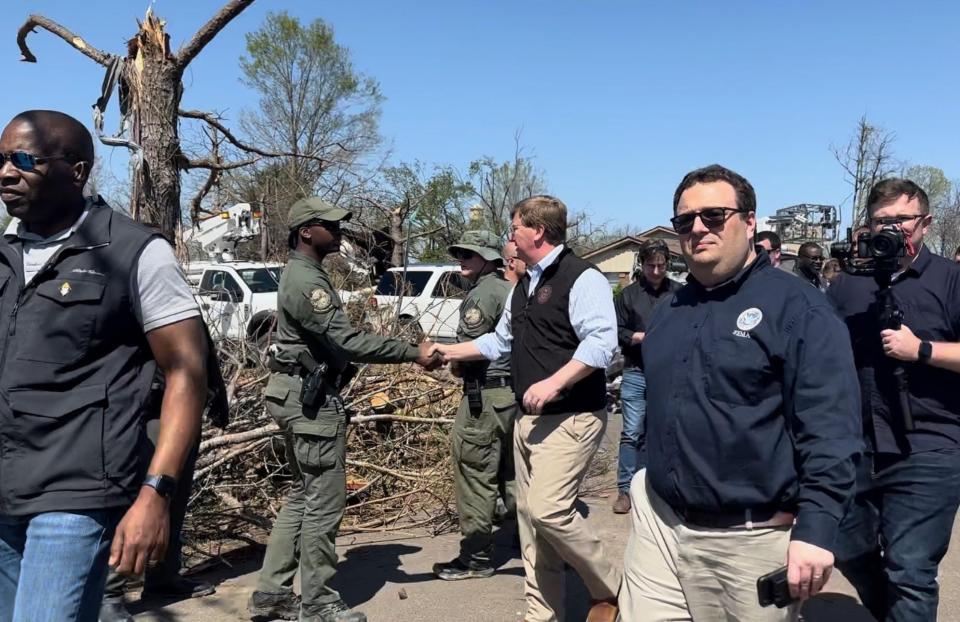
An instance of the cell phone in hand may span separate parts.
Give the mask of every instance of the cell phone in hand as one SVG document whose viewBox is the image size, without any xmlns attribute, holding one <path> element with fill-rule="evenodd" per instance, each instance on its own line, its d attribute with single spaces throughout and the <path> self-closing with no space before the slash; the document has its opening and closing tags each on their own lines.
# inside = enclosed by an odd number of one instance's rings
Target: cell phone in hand
<svg viewBox="0 0 960 622">
<path fill-rule="evenodd" d="M 784 567 L 762 576 L 757 580 L 757 588 L 759 603 L 763 607 L 774 605 L 779 608 L 785 607 L 794 602 L 790 594 L 789 585 L 787 579 L 787 566 Z"/>
</svg>

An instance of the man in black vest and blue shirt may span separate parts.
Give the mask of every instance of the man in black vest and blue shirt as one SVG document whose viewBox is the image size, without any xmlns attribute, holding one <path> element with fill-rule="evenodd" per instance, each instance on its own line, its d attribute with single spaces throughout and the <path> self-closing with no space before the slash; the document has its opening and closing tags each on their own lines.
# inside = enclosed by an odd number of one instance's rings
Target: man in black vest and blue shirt
<svg viewBox="0 0 960 622">
<path fill-rule="evenodd" d="M 761 608 L 758 601 L 757 579 L 784 566 L 792 598 L 801 600 L 819 592 L 829 577 L 839 522 L 853 494 L 856 461 L 862 450 L 855 369 L 844 328 L 823 295 L 792 276 L 771 266 L 766 253 L 754 251 L 756 196 L 745 178 L 717 164 L 687 174 L 674 194 L 672 222 L 690 273 L 687 284 L 654 310 L 642 344 L 647 383 L 647 468 L 632 479 L 631 492 L 633 528 L 625 553 L 625 573 L 620 598 L 622 622 L 677 620 L 736 620 L 740 622 L 777 622 L 796 619 L 798 606 Z"/>
<path fill-rule="evenodd" d="M 616 320 L 609 282 L 593 265 L 579 258 L 565 244 L 567 207 L 555 197 L 540 195 L 520 201 L 512 210 L 511 241 L 515 243 L 518 256 L 527 264 L 527 271 L 514 288 L 495 331 L 463 344 L 433 346 L 449 362 L 498 358 L 511 353 L 511 373 L 516 401 L 523 408 L 513 431 L 518 523 L 526 580 L 527 622 L 563 622 L 565 618 L 565 565 L 571 566 L 582 578 L 592 598 L 588 622 L 613 622 L 617 614 L 616 599 L 619 577 L 599 539 L 576 508 L 578 490 L 601 441 L 606 425 L 606 388 L 604 371 L 616 348 Z"/>
<path fill-rule="evenodd" d="M 6 322 L 0 334 L 0 620 L 43 622 L 97 620 L 108 563 L 123 573 L 138 573 L 163 558 L 169 531 L 168 506 L 183 466 L 197 438 L 206 390 L 206 339 L 195 302 L 169 245 L 158 235 L 82 193 L 94 159 L 92 137 L 79 121 L 57 111 L 29 111 L 16 116 L 0 134 L 0 198 L 15 221 L 0 243 L 0 315 Z M 139 461 L 144 437 L 144 411 L 157 367 L 165 377 L 159 436 L 145 477 Z"/>
</svg>

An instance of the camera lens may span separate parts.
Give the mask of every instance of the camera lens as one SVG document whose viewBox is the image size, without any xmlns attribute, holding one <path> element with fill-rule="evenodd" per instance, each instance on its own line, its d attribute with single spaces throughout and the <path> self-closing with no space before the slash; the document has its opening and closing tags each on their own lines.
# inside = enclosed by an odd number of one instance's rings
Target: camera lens
<svg viewBox="0 0 960 622">
<path fill-rule="evenodd" d="M 887 257 L 896 254 L 896 240 L 891 239 L 890 235 L 882 232 L 873 238 L 873 245 L 872 254 L 876 257 Z"/>
</svg>

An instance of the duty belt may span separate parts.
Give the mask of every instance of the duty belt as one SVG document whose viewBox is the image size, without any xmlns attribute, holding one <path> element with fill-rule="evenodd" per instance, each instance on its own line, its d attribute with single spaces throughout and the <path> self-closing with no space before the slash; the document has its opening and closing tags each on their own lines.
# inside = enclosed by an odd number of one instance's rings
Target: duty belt
<svg viewBox="0 0 960 622">
<path fill-rule="evenodd" d="M 298 363 L 282 363 L 277 361 L 271 356 L 269 356 L 266 365 L 267 369 L 273 372 L 291 375 L 300 375 L 306 370 Z"/>
<path fill-rule="evenodd" d="M 505 388 L 509 388 L 511 385 L 509 377 L 487 377 L 480 383 L 482 389 Z M 464 391 L 468 390 L 468 385 L 471 381 L 464 381 Z"/>
</svg>

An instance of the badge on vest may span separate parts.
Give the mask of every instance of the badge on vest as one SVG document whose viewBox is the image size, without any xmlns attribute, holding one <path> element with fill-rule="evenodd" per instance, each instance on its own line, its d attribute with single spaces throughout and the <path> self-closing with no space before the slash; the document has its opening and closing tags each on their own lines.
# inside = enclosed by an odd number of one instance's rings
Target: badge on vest
<svg viewBox="0 0 960 622">
<path fill-rule="evenodd" d="M 61 286 L 59 290 L 61 297 L 65 297 L 71 292 L 72 288 L 69 282 L 65 281 Z"/>
<path fill-rule="evenodd" d="M 749 331 L 756 327 L 762 321 L 763 315 L 762 311 L 758 308 L 754 307 L 743 311 L 738 317 L 736 324 L 738 330 L 733 331 L 733 335 L 741 337 L 750 338 Z"/>
<path fill-rule="evenodd" d="M 552 295 L 552 287 L 550 284 L 546 284 L 541 288 L 537 294 L 537 299 L 538 303 L 543 304 L 547 303 L 550 299 Z"/>
<path fill-rule="evenodd" d="M 312 290 L 309 296 L 309 299 L 314 311 L 320 313 L 328 311 L 333 305 L 332 298 L 330 294 L 323 288 L 317 288 Z"/>
</svg>

